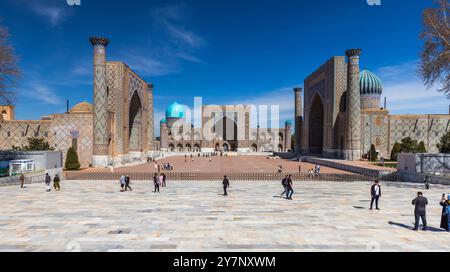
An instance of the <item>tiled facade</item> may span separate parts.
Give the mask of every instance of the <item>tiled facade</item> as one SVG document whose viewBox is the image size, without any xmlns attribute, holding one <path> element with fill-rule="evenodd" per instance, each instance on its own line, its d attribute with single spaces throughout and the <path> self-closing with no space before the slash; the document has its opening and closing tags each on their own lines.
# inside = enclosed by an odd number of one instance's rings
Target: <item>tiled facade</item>
<svg viewBox="0 0 450 272">
<path fill-rule="evenodd" d="M 189 123 L 182 120 L 174 120 L 168 119 L 167 122 L 161 123 L 161 136 L 160 149 L 164 151 L 170 151 L 187 152 L 191 151 L 200 152 L 230 151 L 247 152 L 282 152 L 291 151 L 291 140 L 292 130 L 290 122 L 286 122 L 285 127 L 280 129 L 252 128 L 251 123 L 251 113 L 252 111 L 250 106 L 206 106 L 202 108 L 202 128 L 195 128 Z"/>
<path fill-rule="evenodd" d="M 14 119 L 14 106 L 0 106 L 0 149 L 5 150 L 26 145 L 28 138 L 33 137 L 46 139 L 52 147 L 64 153 L 64 159 L 69 147 L 76 147 L 82 167 L 96 166 L 105 167 L 110 165 L 123 164 L 146 158 L 149 151 L 155 150 L 153 118 L 153 86 L 142 79 L 123 62 L 107 62 L 106 57 L 106 47 L 109 41 L 103 38 L 94 37 L 89 40 L 94 46 L 94 105 L 84 102 L 77 105 L 66 114 L 54 114 L 37 121 L 19 121 Z"/>
<path fill-rule="evenodd" d="M 380 93 L 359 93 L 353 92 L 353 101 L 360 98 L 360 111 L 353 109 L 353 112 L 359 112 L 358 122 L 349 121 L 349 96 L 348 89 L 349 75 L 345 57 L 333 57 L 305 79 L 304 88 L 304 104 L 296 104 L 297 111 L 303 112 L 301 116 L 297 117 L 303 120 L 296 138 L 301 138 L 300 153 L 322 153 L 325 157 L 336 158 L 344 158 L 350 160 L 356 160 L 367 154 L 372 144 L 374 144 L 382 157 L 389 158 L 393 147 L 396 142 L 400 142 L 404 138 L 409 137 L 420 142 L 424 142 L 428 152 L 435 153 L 439 152 L 437 145 L 442 137 L 450 130 L 450 115 L 430 115 L 426 114 L 412 115 L 390 115 L 388 110 L 380 108 Z M 346 156 L 346 143 L 356 142 L 358 146 L 354 148 L 362 153 L 353 159 Z M 360 68 L 354 67 L 352 83 L 353 89 L 357 87 L 355 76 Z M 356 139 L 347 139 L 352 136 Z M 295 88 L 296 94 L 299 88 Z"/>
</svg>

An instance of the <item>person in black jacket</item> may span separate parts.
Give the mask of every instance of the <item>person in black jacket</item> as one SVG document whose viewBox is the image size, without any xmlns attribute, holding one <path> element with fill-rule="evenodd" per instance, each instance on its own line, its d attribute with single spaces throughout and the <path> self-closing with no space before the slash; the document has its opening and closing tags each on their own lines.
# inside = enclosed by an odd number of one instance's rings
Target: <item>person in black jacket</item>
<svg viewBox="0 0 450 272">
<path fill-rule="evenodd" d="M 130 191 L 133 191 L 131 187 L 130 186 L 130 178 L 131 177 L 127 176 L 125 178 L 125 190 L 126 192 L 128 188 Z"/>
<path fill-rule="evenodd" d="M 158 176 L 155 172 L 153 179 L 154 185 L 155 188 L 154 193 L 158 193 L 160 192 L 159 181 Z"/>
<path fill-rule="evenodd" d="M 281 193 L 280 197 L 282 197 L 286 194 L 288 193 L 287 187 L 288 179 L 288 175 L 286 175 L 284 179 L 282 181 L 282 185 L 284 189 L 283 193 Z"/>
<path fill-rule="evenodd" d="M 379 210 L 379 200 L 382 194 L 381 191 L 381 187 L 378 180 L 376 180 L 374 185 L 371 188 L 371 197 L 372 197 L 371 201 L 370 210 L 373 210 L 373 205 L 375 201 L 376 204 L 376 209 Z"/>
<path fill-rule="evenodd" d="M 415 207 L 415 228 L 412 230 L 417 231 L 419 228 L 419 223 L 420 219 L 422 219 L 423 227 L 423 231 L 427 231 L 426 207 L 428 204 L 428 199 L 424 197 L 422 192 L 418 192 L 416 198 L 412 201 L 412 205 L 416 206 Z"/>
<path fill-rule="evenodd" d="M 293 184 L 292 175 L 289 175 L 287 179 L 287 190 L 286 199 L 291 200 L 292 200 L 292 197 L 294 193 L 293 186 Z"/>
<path fill-rule="evenodd" d="M 230 184 L 229 180 L 227 176 L 224 176 L 223 185 L 224 192 L 224 196 L 228 196 L 227 191 L 227 190 L 230 186 Z"/>
</svg>

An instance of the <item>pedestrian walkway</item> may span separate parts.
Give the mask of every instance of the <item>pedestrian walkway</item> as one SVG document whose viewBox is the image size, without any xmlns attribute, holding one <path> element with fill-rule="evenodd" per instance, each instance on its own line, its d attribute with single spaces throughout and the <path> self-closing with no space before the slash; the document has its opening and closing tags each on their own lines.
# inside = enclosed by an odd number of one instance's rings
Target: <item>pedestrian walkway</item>
<svg viewBox="0 0 450 272">
<path fill-rule="evenodd" d="M 421 185 L 398 183 L 383 183 L 383 196 L 380 201 L 381 211 L 369 211 L 371 182 L 294 182 L 295 193 L 292 202 L 278 197 L 282 190 L 281 181 L 265 182 L 239 182 L 232 179 L 227 198 L 223 197 L 222 180 L 216 182 L 168 182 L 167 188 L 161 188 L 161 194 L 153 194 L 153 182 L 132 182 L 133 192 L 121 193 L 118 181 L 65 181 L 61 183 L 62 191 L 46 193 L 44 184 L 33 184 L 22 190 L 15 186 L 1 188 L 2 210 L 0 217 L 0 251 L 221 251 L 450 251 L 450 234 L 439 230 L 441 208 L 439 202 L 443 192 L 448 192 L 448 187 L 436 186 L 424 194 L 429 200 L 428 220 L 431 228 L 429 232 L 414 232 L 409 230 L 414 220 L 411 202 L 418 190 L 423 190 Z"/>
</svg>

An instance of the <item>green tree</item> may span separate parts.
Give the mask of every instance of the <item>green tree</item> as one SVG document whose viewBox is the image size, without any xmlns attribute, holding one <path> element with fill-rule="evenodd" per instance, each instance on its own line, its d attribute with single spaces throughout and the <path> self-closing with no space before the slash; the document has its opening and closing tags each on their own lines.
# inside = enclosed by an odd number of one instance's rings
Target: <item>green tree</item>
<svg viewBox="0 0 450 272">
<path fill-rule="evenodd" d="M 427 153 L 426 147 L 424 142 L 422 141 L 421 141 L 418 146 L 417 151 L 417 153 Z"/>
<path fill-rule="evenodd" d="M 391 160 L 393 161 L 397 161 L 398 157 L 398 155 L 401 151 L 401 144 L 399 143 L 395 143 L 392 150 L 391 155 Z"/>
<path fill-rule="evenodd" d="M 372 144 L 369 152 L 369 160 L 372 162 L 376 162 L 378 160 L 378 156 L 375 145 Z"/>
<path fill-rule="evenodd" d="M 36 138 L 32 137 L 27 139 L 29 145 L 20 147 L 14 147 L 13 145 L 13 150 L 20 151 L 52 151 L 55 149 L 53 148 L 52 148 L 48 142 L 41 138 Z"/>
<path fill-rule="evenodd" d="M 417 141 L 409 137 L 402 139 L 401 143 L 400 150 L 402 153 L 416 153 L 418 149 L 418 145 Z"/>
<path fill-rule="evenodd" d="M 439 144 L 437 146 L 441 154 L 442 153 L 449 154 L 450 152 L 450 132 L 446 133 L 441 139 Z"/>
<path fill-rule="evenodd" d="M 66 158 L 65 169 L 70 171 L 79 170 L 81 166 L 79 162 L 78 156 L 76 151 L 72 146 L 68 151 Z"/>
</svg>

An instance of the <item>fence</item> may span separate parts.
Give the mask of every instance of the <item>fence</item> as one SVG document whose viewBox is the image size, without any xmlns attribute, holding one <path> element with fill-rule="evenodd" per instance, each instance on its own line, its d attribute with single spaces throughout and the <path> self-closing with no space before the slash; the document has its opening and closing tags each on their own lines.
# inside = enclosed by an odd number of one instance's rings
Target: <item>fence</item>
<svg viewBox="0 0 450 272">
<path fill-rule="evenodd" d="M 201 173 L 197 172 L 193 173 L 188 173 L 170 172 L 163 172 L 167 176 L 168 180 L 177 181 L 221 181 L 226 174 L 230 180 L 241 181 L 281 181 L 288 173 L 218 173 Z M 131 180 L 140 181 L 149 181 L 153 180 L 154 173 L 140 172 L 126 173 L 122 172 L 118 173 L 94 172 L 65 172 L 65 179 L 70 180 L 92 180 L 96 181 L 103 180 L 119 180 L 122 175 L 126 175 L 130 177 Z M 375 177 L 366 176 L 358 174 L 321 174 L 317 176 L 312 176 L 306 173 L 293 173 L 292 176 L 293 180 L 298 181 L 313 181 L 317 180 L 324 181 L 371 181 L 375 180 Z"/>
</svg>

